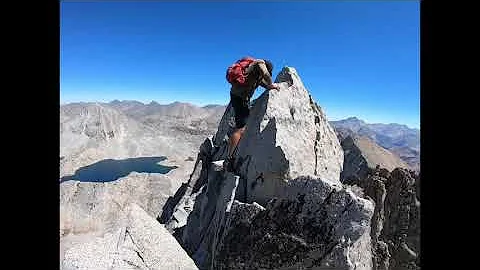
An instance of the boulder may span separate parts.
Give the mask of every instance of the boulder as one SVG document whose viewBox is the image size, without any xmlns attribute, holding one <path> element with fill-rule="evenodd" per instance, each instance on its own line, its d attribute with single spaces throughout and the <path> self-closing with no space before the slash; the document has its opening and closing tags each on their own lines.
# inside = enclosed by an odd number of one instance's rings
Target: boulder
<svg viewBox="0 0 480 270">
<path fill-rule="evenodd" d="M 124 215 L 123 223 L 110 232 L 103 235 L 73 244 L 65 252 L 61 262 L 61 269 L 67 270 L 72 269 L 144 269 L 166 269 L 198 269 L 195 265 L 193 261 L 181 247 L 172 235 L 169 234 L 167 230 L 139 206 L 133 203 L 125 207 L 122 212 Z"/>
<path fill-rule="evenodd" d="M 370 237 L 370 220 L 372 216 L 374 207 L 372 202 L 358 197 L 348 190 L 325 181 L 308 177 L 300 177 L 288 183 L 288 192 L 285 197 L 271 200 L 265 208 L 255 204 L 243 204 L 236 201 L 233 206 L 229 225 L 221 245 L 215 252 L 214 269 L 368 269 L 372 268 Z"/>
<path fill-rule="evenodd" d="M 238 152 L 235 163 L 239 169 L 238 174 L 245 183 L 241 183 L 242 187 L 246 188 L 246 201 L 251 202 L 255 201 L 261 204 L 266 203 L 269 199 L 281 194 L 287 180 L 302 176 L 310 176 L 334 183 L 340 183 L 339 179 L 343 164 L 343 151 L 334 130 L 328 122 L 325 115 L 319 106 L 315 103 L 303 84 L 295 69 L 290 67 L 284 67 L 275 80 L 280 86 L 280 91 L 272 90 L 266 91 L 254 102 L 247 123 L 245 132 L 238 146 Z M 214 140 L 219 150 L 212 160 L 224 159 L 226 154 L 226 140 L 232 128 L 233 109 L 228 105 Z"/>
</svg>

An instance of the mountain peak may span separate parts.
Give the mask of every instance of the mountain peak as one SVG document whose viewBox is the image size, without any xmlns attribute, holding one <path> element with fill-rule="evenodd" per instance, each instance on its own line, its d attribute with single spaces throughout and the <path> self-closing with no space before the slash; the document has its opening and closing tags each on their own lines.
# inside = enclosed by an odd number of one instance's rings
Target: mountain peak
<svg viewBox="0 0 480 270">
<path fill-rule="evenodd" d="M 149 104 L 148 102 L 148 105 L 155 105 L 153 106 L 161 105 L 157 102 L 152 100 Z"/>
<path fill-rule="evenodd" d="M 170 201 L 175 205 L 164 207 L 169 212 L 163 216 L 168 229 L 182 228 L 181 245 L 192 254 L 196 264 L 201 269 L 247 269 L 269 268 L 273 269 L 300 268 L 313 268 L 308 256 L 322 247 L 334 244 L 334 248 L 322 250 L 321 258 L 316 258 L 315 266 L 328 266 L 333 269 L 352 269 L 357 265 L 362 265 L 366 269 L 371 269 L 372 255 L 370 241 L 370 223 L 374 210 L 373 202 L 358 197 L 339 181 L 344 159 L 343 150 L 322 109 L 313 101 L 294 68 L 284 67 L 276 79 L 281 91 L 265 91 L 254 101 L 247 122 L 247 127 L 238 146 L 233 162 L 234 172 L 223 171 L 222 164 L 227 155 L 228 138 L 234 129 L 234 113 L 230 103 L 226 109 L 213 139 L 208 138 L 200 147 L 197 162 L 186 189 L 181 187 Z M 275 250 L 282 260 L 264 253 L 261 249 L 252 248 L 251 243 L 259 247 L 275 246 L 300 247 L 293 251 Z M 325 237 L 324 229 L 334 228 Z M 346 238 L 349 244 L 338 244 Z M 197 187 L 196 191 L 187 189 L 192 186 Z M 242 229 L 250 232 L 247 236 Z"/>
<path fill-rule="evenodd" d="M 313 100 L 309 92 L 304 86 L 301 79 L 294 68 L 284 67 L 274 81 L 280 86 L 280 91 L 265 91 L 254 102 L 247 123 L 248 128 L 243 135 L 238 147 L 237 159 L 242 160 L 250 159 L 240 171 L 241 179 L 246 179 L 248 188 L 246 192 L 248 199 L 262 203 L 279 194 L 281 185 L 286 181 L 301 176 L 309 176 L 322 179 L 331 183 L 340 183 L 340 174 L 343 162 L 343 151 L 334 131 L 321 109 Z M 226 147 L 225 138 L 230 133 L 232 128 L 230 124 L 233 117 L 233 109 L 229 104 L 221 121 L 213 145 Z M 258 175 L 263 175 L 264 181 L 257 183 Z"/>
<path fill-rule="evenodd" d="M 358 121 L 363 122 L 363 120 L 361 120 L 354 116 L 350 117 L 347 118 L 343 120 L 347 121 Z"/>
</svg>

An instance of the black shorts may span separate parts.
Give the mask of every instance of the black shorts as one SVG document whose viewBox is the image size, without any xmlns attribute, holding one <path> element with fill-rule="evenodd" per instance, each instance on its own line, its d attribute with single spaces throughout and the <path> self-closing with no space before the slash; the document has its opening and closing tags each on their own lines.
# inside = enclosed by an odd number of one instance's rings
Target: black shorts
<svg viewBox="0 0 480 270">
<path fill-rule="evenodd" d="M 231 103 L 234 110 L 236 128 L 243 128 L 246 124 L 250 111 L 248 104 L 248 101 L 241 98 L 235 95 L 231 94 L 230 93 Z"/>
</svg>

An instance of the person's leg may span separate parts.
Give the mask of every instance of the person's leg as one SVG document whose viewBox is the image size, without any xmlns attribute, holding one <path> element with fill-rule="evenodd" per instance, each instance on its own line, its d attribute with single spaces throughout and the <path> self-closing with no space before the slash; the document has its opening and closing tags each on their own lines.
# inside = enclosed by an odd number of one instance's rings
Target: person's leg
<svg viewBox="0 0 480 270">
<path fill-rule="evenodd" d="M 232 105 L 234 109 L 235 115 L 235 123 L 236 127 L 229 139 L 228 146 L 228 158 L 232 158 L 236 148 L 245 130 L 246 122 L 249 115 L 249 111 L 248 102 L 241 99 L 235 96 L 231 96 Z"/>
<path fill-rule="evenodd" d="M 229 139 L 228 152 L 228 158 L 232 158 L 234 151 L 238 144 L 244 132 L 245 129 L 245 125 L 244 127 L 235 129 L 235 130 Z"/>
</svg>

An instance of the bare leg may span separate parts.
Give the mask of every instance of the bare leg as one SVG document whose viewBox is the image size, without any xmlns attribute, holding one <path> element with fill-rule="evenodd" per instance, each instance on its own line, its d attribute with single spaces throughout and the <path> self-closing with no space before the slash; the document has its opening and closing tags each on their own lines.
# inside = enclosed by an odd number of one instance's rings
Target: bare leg
<svg viewBox="0 0 480 270">
<path fill-rule="evenodd" d="M 230 137 L 229 139 L 228 152 L 228 157 L 232 157 L 233 153 L 233 152 L 237 146 L 244 132 L 245 128 L 246 127 L 241 127 L 243 128 L 236 129 Z"/>
</svg>

